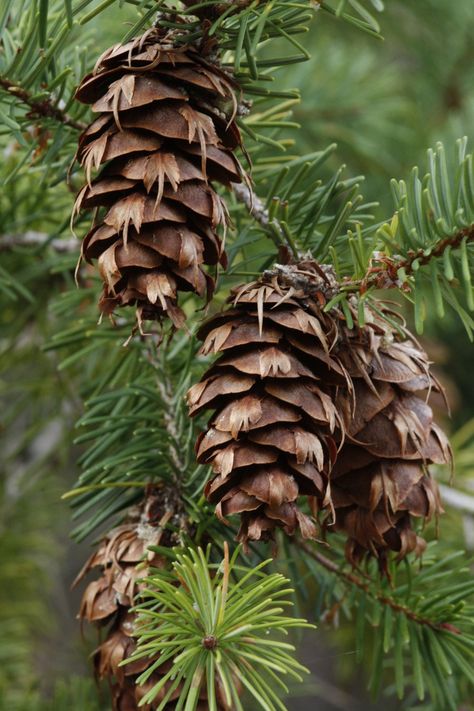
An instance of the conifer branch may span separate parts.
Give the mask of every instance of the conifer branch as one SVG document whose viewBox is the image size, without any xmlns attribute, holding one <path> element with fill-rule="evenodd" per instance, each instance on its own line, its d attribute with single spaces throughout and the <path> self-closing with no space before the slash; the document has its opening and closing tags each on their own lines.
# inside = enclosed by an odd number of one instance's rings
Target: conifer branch
<svg viewBox="0 0 474 711">
<path fill-rule="evenodd" d="M 399 263 L 398 268 L 403 268 L 408 275 L 414 272 L 414 264 L 417 260 L 420 266 L 426 265 L 434 258 L 442 256 L 448 247 L 456 248 L 460 246 L 465 237 L 468 243 L 474 241 L 474 223 L 468 227 L 460 230 L 454 235 L 440 241 L 428 255 L 423 250 L 413 251 L 409 251 L 407 258 Z"/>
<path fill-rule="evenodd" d="M 205 19 L 214 19 L 224 13 L 229 14 L 233 14 L 242 10 L 249 6 L 254 0 L 226 0 L 222 2 L 208 3 L 207 4 L 199 2 L 199 0 L 182 0 L 183 4 L 189 9 L 198 17 Z"/>
<path fill-rule="evenodd" d="M 380 289 L 399 288 L 400 284 L 399 270 L 403 270 L 407 276 L 411 276 L 419 267 L 428 265 L 433 259 L 442 257 L 448 248 L 457 249 L 465 239 L 469 243 L 474 241 L 474 223 L 468 227 L 460 229 L 453 235 L 442 239 L 429 251 L 421 248 L 417 250 L 409 250 L 406 257 L 399 256 L 391 257 L 382 253 L 375 253 L 374 258 L 379 264 L 370 267 L 363 278 L 355 281 L 347 281 L 343 283 L 344 290 L 365 292 L 372 287 Z"/>
<path fill-rule="evenodd" d="M 269 650 L 268 632 L 286 634 L 291 628 L 312 628 L 305 620 L 285 615 L 285 608 L 292 604 L 284 598 L 289 592 L 287 579 L 279 573 L 261 573 L 269 561 L 265 561 L 250 569 L 237 564 L 235 554 L 230 558 L 228 544 L 224 542 L 224 560 L 217 564 L 212 562 L 210 545 L 206 550 L 190 548 L 183 552 L 176 549 L 168 553 L 162 546 L 151 548 L 160 555 L 174 556 L 171 568 L 154 569 L 144 580 L 144 586 L 136 606 L 138 643 L 134 652 L 121 666 L 139 662 L 141 672 L 136 681 L 139 686 L 146 684 L 155 671 L 154 683 L 143 687 L 143 703 L 155 705 L 160 702 L 163 709 L 174 692 L 178 708 L 196 709 L 199 695 L 207 691 L 206 708 L 213 711 L 223 708 L 244 709 L 238 698 L 244 688 L 251 696 L 251 707 L 274 711 L 285 708 L 276 692 L 290 692 L 284 677 L 301 681 L 306 670 L 293 656 L 295 649 L 291 644 L 273 639 Z M 195 687 L 189 690 L 191 679 Z M 180 679 L 186 680 L 179 686 Z"/>
<path fill-rule="evenodd" d="M 265 231 L 269 230 L 270 224 L 276 229 L 269 232 L 270 236 L 277 246 L 280 246 L 283 239 L 283 230 L 276 219 L 271 220 L 269 213 L 263 202 L 249 186 L 243 183 L 237 183 L 233 185 L 233 191 L 237 199 L 244 204 L 251 216 L 263 227 Z M 281 235 L 281 241 L 278 237 L 277 234 Z"/>
<path fill-rule="evenodd" d="M 183 473 L 186 467 L 185 462 L 180 453 L 179 446 L 179 442 L 180 438 L 175 417 L 175 408 L 176 404 L 173 400 L 172 391 L 172 384 L 163 372 L 163 378 L 157 378 L 157 386 L 164 405 L 163 412 L 163 418 L 166 430 L 169 436 L 170 440 L 169 450 L 170 458 L 175 468 L 175 474 Z M 178 481 L 180 477 L 175 477 Z"/>
<path fill-rule="evenodd" d="M 47 98 L 39 100 L 33 98 L 30 92 L 14 83 L 4 76 L 0 76 L 0 87 L 11 95 L 15 97 L 25 104 L 30 109 L 26 116 L 30 118 L 51 118 L 60 123 L 76 130 L 81 131 L 86 127 L 86 125 L 74 119 L 52 102 L 51 98 Z"/>
<path fill-rule="evenodd" d="M 269 211 L 262 201 L 248 185 L 242 183 L 240 184 L 234 184 L 233 189 L 235 195 L 239 201 L 243 203 L 252 217 L 258 222 L 265 232 L 275 244 L 279 248 L 285 245 L 288 245 L 295 258 L 298 258 L 299 252 L 295 243 L 291 238 L 290 234 L 285 232 L 277 218 L 271 217 Z"/>
<path fill-rule="evenodd" d="M 299 541 L 298 544 L 302 550 L 320 565 L 331 573 L 336 575 L 349 584 L 358 588 L 366 594 L 383 605 L 391 608 L 394 612 L 403 614 L 407 618 L 416 624 L 429 627 L 434 630 L 461 634 L 460 630 L 449 623 L 436 623 L 428 618 L 419 615 L 408 607 L 400 604 L 394 599 L 373 590 L 369 584 L 353 573 L 344 570 L 330 559 L 315 550 L 305 542 Z"/>
<path fill-rule="evenodd" d="M 219 688 L 234 689 L 224 705 L 243 709 L 239 701 L 242 691 L 254 693 L 254 706 L 263 699 L 263 709 L 284 708 L 274 695 L 274 683 L 291 670 L 300 671 L 287 644 L 264 637 L 273 626 L 282 629 L 302 625 L 273 608 L 287 582 L 283 577 L 235 565 L 235 575 L 229 576 L 237 557 L 229 559 L 227 544 L 222 564 L 195 547 L 203 537 L 215 543 L 222 538 L 222 523 L 212 516 L 201 494 L 204 465 L 221 470 L 218 485 L 226 493 L 241 477 L 240 472 L 221 487 L 230 459 L 236 471 L 242 467 L 237 450 L 245 439 L 243 432 L 221 444 L 211 441 L 212 457 L 205 452 L 195 461 L 193 444 L 195 428 L 184 413 L 183 393 L 194 374 L 195 344 L 190 336 L 202 314 L 196 310 L 207 285 L 209 296 L 214 284 L 211 275 L 221 253 L 219 223 L 224 229 L 227 214 L 221 200 L 228 185 L 243 177 L 244 184 L 233 187 L 239 227 L 229 238 L 229 264 L 264 272 L 278 247 L 283 267 L 276 265 L 284 288 L 287 286 L 285 257 L 313 253 L 317 270 L 338 272 L 331 298 L 339 299 L 349 324 L 353 309 L 346 295 L 378 286 L 410 290 L 410 299 L 422 301 L 420 280 L 439 282 L 448 301 L 449 291 L 463 284 L 472 297 L 470 266 L 465 243 L 473 239 L 472 204 L 461 210 L 463 199 L 472 203 L 466 166 L 461 189 L 453 191 L 454 180 L 436 178 L 441 170 L 422 183 L 415 174 L 408 188 L 396 186 L 395 220 L 379 230 L 372 228 L 371 203 L 364 204 L 358 177 L 344 180 L 340 169 L 329 179 L 317 171 L 332 149 L 296 158 L 280 151 L 292 145 L 286 129 L 296 127 L 288 111 L 296 101 L 296 92 L 284 91 L 284 81 L 272 86 L 274 69 L 309 59 L 309 51 L 295 38 L 307 30 L 315 9 L 338 17 L 377 35 L 378 27 L 365 6 L 380 7 L 380 1 L 164 0 L 140 5 L 137 21 L 127 30 L 124 46 L 103 60 L 104 76 L 83 81 L 83 96 L 102 115 L 81 149 L 88 178 L 77 205 L 96 211 L 83 248 L 89 247 L 92 260 L 100 259 L 100 272 L 108 296 L 103 300 L 103 314 L 110 314 L 117 306 L 137 306 L 136 295 L 147 305 L 139 312 L 138 327 L 154 319 L 160 325 L 171 314 L 169 333 L 190 324 L 172 341 L 162 342 L 158 355 L 154 338 L 129 340 L 127 349 L 121 347 L 129 332 L 128 317 L 95 328 L 95 310 L 90 318 L 87 304 L 97 294 L 94 279 L 83 285 L 85 297 L 61 288 L 61 299 L 55 309 L 55 329 L 64 322 L 48 349 L 67 349 L 61 367 L 69 368 L 87 397 L 87 407 L 80 421 L 76 445 L 86 445 L 79 458 L 80 485 L 71 493 L 77 516 L 83 520 L 74 533 L 80 541 L 111 517 L 121 517 L 146 491 L 147 514 L 138 516 L 135 506 L 126 514 L 136 561 L 117 536 L 110 560 L 98 561 L 113 609 L 108 637 L 94 654 L 97 673 L 132 694 L 131 708 L 159 702 L 161 709 L 173 695 L 179 708 L 217 711 Z M 20 190 L 15 187 L 6 197 L 9 225 L 34 225 L 43 232 L 0 235 L 0 251 L 18 248 L 14 262 L 35 265 L 35 255 L 50 248 L 45 266 L 59 271 L 70 268 L 58 255 L 78 251 L 76 239 L 58 239 L 64 233 L 62 203 L 51 217 L 51 202 L 42 200 L 44 189 L 62 185 L 73 133 L 85 127 L 59 98 L 64 90 L 67 102 L 77 70 L 90 67 L 90 40 L 82 48 L 71 43 L 80 28 L 114 3 L 54 0 L 32 7 L 27 22 L 12 10 L 5 24 L 12 28 L 12 46 L 5 53 L 8 63 L 0 75 L 0 91 L 16 138 L 13 156 L 6 169 L 21 177 Z M 307 447 L 315 461 L 331 453 L 329 437 L 318 445 L 315 432 L 340 429 L 333 425 L 342 410 L 340 403 L 351 402 L 339 392 L 318 391 L 308 358 L 292 363 L 290 377 L 277 383 L 277 362 L 312 343 L 316 356 L 328 340 L 332 343 L 341 319 L 331 320 L 331 314 L 309 318 L 304 303 L 292 309 L 292 293 L 278 312 L 264 292 L 270 290 L 267 283 L 254 302 L 244 300 L 209 340 L 209 350 L 226 350 L 227 370 L 218 365 L 204 385 L 220 409 L 225 397 L 236 403 L 230 429 L 237 419 L 254 419 L 256 433 L 240 451 L 255 465 L 251 477 L 260 494 L 259 476 L 266 474 L 257 457 L 274 457 L 281 464 L 281 425 L 292 438 L 297 467 L 300 447 Z M 434 699 L 438 679 L 454 672 L 472 671 L 466 661 L 469 644 L 474 649 L 470 607 L 464 615 L 458 611 L 474 588 L 442 558 L 442 572 L 432 564 L 435 573 L 429 578 L 430 561 L 420 571 L 413 556 L 407 559 L 407 570 L 391 568 L 392 580 L 377 581 L 375 560 L 367 565 L 372 577 L 340 563 L 338 549 L 327 557 L 308 542 L 301 546 L 307 560 L 298 560 L 322 583 L 317 604 L 334 601 L 333 610 L 356 615 L 356 654 L 367 654 L 367 666 L 382 681 L 382 662 L 379 659 L 394 649 L 395 685 L 401 699 L 405 686 L 414 684 L 411 675 L 403 674 L 412 653 L 417 695 L 424 697 L 424 683 Z M 278 347 L 268 349 L 268 360 L 276 359 L 269 382 L 262 385 L 262 365 L 254 366 L 259 380 L 239 371 L 239 358 L 249 353 L 258 339 L 255 362 L 262 363 L 262 342 L 267 337 L 272 344 L 278 334 Z M 31 123 L 56 127 L 47 132 L 43 181 L 37 179 L 43 170 L 34 154 L 34 170 L 30 171 L 29 152 L 35 149 L 21 134 Z M 160 554 L 176 540 L 181 545 L 192 536 L 194 553 L 177 552 L 176 566 L 157 564 L 158 572 L 144 572 L 143 554 L 152 562 L 150 542 Z M 131 593 L 139 577 L 148 576 L 144 599 L 138 601 L 142 626 L 137 650 L 131 649 Z M 250 137 L 245 150 L 253 157 L 256 194 L 232 158 L 242 134 Z M 455 710 L 449 701 L 464 684 L 451 678 L 441 691 L 439 708 Z M 395 399 L 384 407 L 392 424 L 391 413 L 409 398 L 394 383 L 383 386 Z M 433 211 L 423 189 L 457 196 L 441 203 L 443 210 Z M 267 402 L 276 423 L 259 427 L 254 413 Z M 257 98 L 248 119 L 245 103 L 241 112 L 235 78 L 243 93 Z M 287 425 L 299 407 L 303 425 L 313 412 L 316 425 L 306 429 Z M 166 40 L 144 72 L 142 49 Z M 133 667 L 121 669 L 125 655 L 139 662 L 142 686 L 137 689 Z M 156 111 L 149 130 L 140 126 L 149 102 Z M 349 360 L 361 347 L 348 333 L 345 346 Z M 274 436 L 267 448 L 256 450 L 261 431 Z M 292 486 L 299 480 L 298 468 L 288 478 L 288 501 L 293 502 Z M 451 272 L 440 272 L 452 248 L 455 253 Z M 429 378 L 422 353 L 412 362 Z M 129 575 L 128 600 L 116 592 Z M 145 31 L 159 7 L 155 33 Z M 300 512 L 295 520 L 307 529 L 312 523 Z M 225 342 L 231 336 L 249 340 L 237 346 Z M 274 38 L 281 41 L 262 53 L 259 48 Z M 362 636 L 384 642 L 369 649 Z M 243 399 L 255 379 L 254 399 Z M 227 104 L 235 108 L 231 122 L 225 117 Z M 305 586 L 305 576 L 295 575 L 295 586 Z M 362 411 L 370 396 L 357 397 Z M 396 339 L 383 339 L 390 361 L 390 344 Z M 143 43 L 128 41 L 144 31 Z M 351 80 L 344 86 L 345 93 L 359 83 Z M 364 352 L 369 363 L 379 352 Z M 446 576 L 446 589 L 439 587 L 440 575 Z M 149 72 L 146 88 L 139 80 Z M 264 522 L 273 531 L 275 518 Z M 181 300 L 173 290 L 188 292 Z M 212 626 L 206 618 L 215 609 Z M 179 62 L 168 61 L 178 51 Z M 287 51 L 277 50 L 286 41 Z"/>
</svg>

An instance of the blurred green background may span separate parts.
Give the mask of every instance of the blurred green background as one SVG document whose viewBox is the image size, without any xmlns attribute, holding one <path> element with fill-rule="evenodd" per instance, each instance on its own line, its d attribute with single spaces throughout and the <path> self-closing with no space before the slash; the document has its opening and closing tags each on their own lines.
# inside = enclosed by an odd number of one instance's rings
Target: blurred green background
<svg viewBox="0 0 474 711">
<path fill-rule="evenodd" d="M 35 287 L 36 306 L 30 303 L 20 294 L 14 303 L 0 295 L 1 420 L 2 474 L 0 481 L 0 555 L 2 562 L 0 593 L 0 711 L 30 711 L 65 708 L 92 711 L 103 707 L 92 682 L 87 682 L 94 633 L 89 630 L 83 639 L 75 616 L 81 592 L 70 592 L 70 584 L 89 551 L 90 543 L 78 545 L 69 541 L 70 511 L 61 497 L 77 477 L 76 450 L 72 445 L 73 429 L 82 407 L 76 384 L 84 375 L 80 367 L 58 370 L 60 355 L 40 350 L 57 329 L 57 312 L 52 307 L 65 283 L 52 274 L 46 256 L 38 263 L 28 253 L 2 256 L 2 265 Z M 318 151 L 334 141 L 338 144 L 332 168 L 346 163 L 348 175 L 365 175 L 364 197 L 381 202 L 380 215 L 389 213 L 391 206 L 389 179 L 406 177 L 412 165 L 423 164 L 426 149 L 442 139 L 448 147 L 461 135 L 472 135 L 474 112 L 474 0 L 388 0 L 380 21 L 385 41 L 378 41 L 322 13 L 317 13 L 310 33 L 302 40 L 312 53 L 312 61 L 280 71 L 278 81 L 287 88 L 299 86 L 304 100 L 293 112 L 302 129 L 293 132 L 296 151 Z M 294 711 L 316 708 L 320 711 L 403 708 L 409 706 L 385 699 L 371 706 L 364 693 L 364 669 L 355 665 L 353 633 L 350 624 L 343 623 L 336 634 L 322 627 L 302 644 L 300 657 L 312 670 L 311 680 L 297 690 L 287 706 Z M 473 455 L 474 380 L 472 376 L 473 351 L 460 322 L 448 316 L 443 322 L 430 319 L 422 342 L 436 363 L 436 371 L 447 389 L 452 408 L 452 419 L 444 425 L 453 433 L 459 432 L 460 464 L 457 485 L 474 494 Z M 134 11 L 128 6 L 111 8 L 92 25 L 90 44 L 94 56 L 115 41 Z M 474 547 L 473 518 L 450 512 L 441 522 L 443 535 L 455 536 L 461 546 Z M 0 214 L 4 222 L 19 209 L 25 210 L 24 187 L 12 181 L 0 196 Z M 62 184 L 49 199 L 53 226 L 66 218 L 73 199 Z M 1 139 L 4 163 L 15 159 L 9 143 Z M 26 226 L 35 225 L 30 208 Z"/>
</svg>

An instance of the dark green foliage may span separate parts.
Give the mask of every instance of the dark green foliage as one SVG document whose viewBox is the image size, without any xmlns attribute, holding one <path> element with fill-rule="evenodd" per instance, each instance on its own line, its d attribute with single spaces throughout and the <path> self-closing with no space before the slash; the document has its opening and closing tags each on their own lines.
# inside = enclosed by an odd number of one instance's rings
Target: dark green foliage
<svg viewBox="0 0 474 711">
<path fill-rule="evenodd" d="M 357 661 L 364 664 L 372 693 L 376 698 L 390 679 L 394 685 L 393 690 L 400 699 L 412 693 L 421 700 L 431 698 L 435 708 L 448 708 L 456 710 L 466 691 L 466 684 L 472 682 L 472 666 L 474 659 L 474 633 L 472 624 L 474 583 L 463 552 L 450 552 L 446 544 L 431 543 L 421 563 L 412 557 L 402 565 L 391 565 L 389 579 L 381 579 L 374 562 L 361 574 L 357 571 L 351 571 L 343 559 L 332 552 L 330 559 L 339 571 L 335 581 L 334 573 L 324 568 L 319 561 L 308 556 L 302 566 L 306 584 L 311 590 L 312 578 L 316 585 L 317 597 L 312 619 L 334 621 L 335 617 L 343 616 L 352 621 L 355 633 L 354 639 Z M 288 552 L 295 564 L 299 559 L 290 545 Z"/>
<path fill-rule="evenodd" d="M 133 316 L 97 326 L 96 300 L 100 281 L 82 269 L 79 291 L 73 283 L 78 250 L 69 233 L 69 214 L 79 179 L 74 166 L 66 183 L 80 128 L 88 119 L 87 109 L 73 99 L 74 88 L 102 50 L 145 30 L 157 18 L 165 27 L 182 29 L 170 2 L 95 0 L 5 0 L 0 12 L 0 136 L 2 193 L 0 197 L 0 353 L 9 375 L 1 380 L 2 426 L 0 433 L 5 470 L 0 488 L 2 580 L 0 596 L 0 711 L 60 711 L 73 708 L 106 711 L 91 682 L 73 677 L 41 689 L 36 656 L 40 639 L 54 633 L 54 616 L 46 611 L 51 572 L 56 568 L 61 525 L 52 523 L 61 492 L 74 508 L 76 539 L 83 539 L 119 521 L 151 481 L 178 489 L 195 529 L 194 543 L 232 538 L 234 531 L 216 521 L 201 492 L 208 473 L 195 463 L 193 445 L 199 424 L 188 420 L 182 396 L 207 366 L 189 333 L 164 338 L 158 352 L 155 339 L 137 339 L 122 347 L 131 332 Z M 237 13 L 232 5 L 206 25 L 192 13 L 219 4 L 213 1 L 183 8 L 191 41 L 218 41 L 224 65 L 235 72 L 244 93 L 239 123 L 253 166 L 253 196 L 244 190 L 224 193 L 233 221 L 227 240 L 229 265 L 210 310 L 218 310 L 233 284 L 255 276 L 285 254 L 307 251 L 334 266 L 343 287 L 334 300 L 348 311 L 346 299 L 354 293 L 376 301 L 381 286 L 406 297 L 413 307 L 406 311 L 420 332 L 444 317 L 451 340 L 457 318 L 472 337 L 474 186 L 472 159 L 463 136 L 473 119 L 471 41 L 474 16 L 472 3 L 419 0 L 415 3 L 390 2 L 384 14 L 381 0 L 308 0 L 240 3 Z M 366 571 L 351 571 L 343 561 L 342 544 L 333 536 L 330 550 L 283 543 L 273 566 L 291 579 L 301 614 L 320 625 L 340 618 L 341 631 L 333 633 L 340 650 L 355 650 L 372 691 L 403 698 L 403 708 L 455 711 L 472 696 L 474 638 L 471 575 L 461 517 L 472 523 L 472 439 L 468 425 L 458 438 L 463 506 L 447 503 L 448 515 L 440 520 L 442 543 L 431 544 L 421 566 L 415 559 L 390 568 L 391 580 L 380 578 L 372 563 Z M 200 302 L 192 295 L 183 302 L 192 334 L 203 315 Z M 245 565 L 258 565 L 264 553 L 251 551 Z M 46 451 L 37 445 L 55 431 Z M 406 178 L 392 183 L 392 206 L 388 178 Z M 448 472 L 437 473 L 447 488 Z M 435 145 L 425 163 L 424 150 Z M 150 590 L 161 581 L 150 577 Z"/>
</svg>

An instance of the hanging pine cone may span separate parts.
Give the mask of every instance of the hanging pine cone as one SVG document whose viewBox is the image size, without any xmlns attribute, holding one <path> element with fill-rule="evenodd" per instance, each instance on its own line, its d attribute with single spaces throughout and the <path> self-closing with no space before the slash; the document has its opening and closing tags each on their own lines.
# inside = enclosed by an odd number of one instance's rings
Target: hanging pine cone
<svg viewBox="0 0 474 711">
<path fill-rule="evenodd" d="M 144 319 L 161 320 L 166 314 L 177 328 L 183 325 L 184 315 L 178 304 L 178 291 L 190 291 L 209 298 L 215 282 L 201 265 L 225 265 L 225 254 L 217 230 L 227 222 L 226 208 L 210 181 L 227 186 L 232 182 L 240 182 L 243 171 L 233 152 L 241 143 L 239 131 L 235 123 L 236 101 L 233 82 L 221 69 L 203 59 L 194 48 L 173 46 L 171 34 L 164 36 L 155 28 L 140 37 L 109 49 L 100 57 L 93 72 L 85 77 L 76 93 L 76 99 L 88 104 L 100 115 L 81 135 L 77 155 L 86 172 L 87 182 L 79 193 L 75 205 L 75 215 L 82 209 L 94 209 L 93 227 L 84 238 L 81 254 L 88 262 L 97 259 L 104 286 L 99 305 L 102 313 L 109 314 L 118 306 L 136 305 L 139 326 Z M 104 165 L 100 174 L 92 181 L 92 171 Z"/>
<path fill-rule="evenodd" d="M 329 504 L 328 476 L 336 454 L 333 434 L 342 427 L 335 405 L 326 388 L 327 379 L 342 385 L 346 382 L 344 370 L 330 354 L 337 337 L 337 325 L 331 315 L 323 313 L 321 306 L 333 286 L 331 279 L 313 263 L 309 262 L 265 274 L 259 281 L 234 289 L 230 298 L 231 308 L 212 318 L 203 325 L 198 334 L 204 342 L 201 353 L 221 353 L 219 359 L 187 395 L 191 416 L 207 408 L 215 410 L 207 430 L 197 442 L 197 457 L 199 462 L 211 464 L 215 476 L 206 486 L 205 495 L 216 505 L 216 513 L 224 522 L 229 514 L 242 514 L 238 540 L 268 540 L 278 525 L 291 535 L 299 529 L 305 538 L 316 538 L 315 522 L 298 507 L 298 498 L 307 495 L 314 517 L 321 507 Z"/>
<path fill-rule="evenodd" d="M 147 658 L 122 666 L 121 662 L 130 657 L 136 648 L 136 616 L 131 610 L 134 599 L 140 588 L 138 581 L 147 576 L 149 567 L 159 568 L 166 565 L 165 558 L 146 550 L 151 546 L 171 546 L 177 542 L 165 527 L 168 523 L 179 529 L 182 524 L 180 514 L 172 514 L 173 506 L 166 497 L 163 490 L 151 488 L 141 505 L 132 510 L 124 523 L 111 531 L 105 536 L 76 579 L 75 585 L 91 570 L 100 570 L 100 577 L 89 583 L 83 595 L 79 617 L 106 629 L 105 637 L 94 653 L 94 662 L 97 679 L 108 680 L 111 691 L 113 711 L 137 711 L 139 702 L 170 668 L 165 663 L 156 670 L 145 684 L 137 687 L 136 682 L 139 675 L 152 665 L 155 660 Z M 147 711 L 156 710 L 170 687 L 165 684 L 153 703 L 140 707 Z M 166 709 L 172 710 L 181 690 L 179 686 L 173 693 Z M 208 707 L 204 698 L 200 707 L 203 711 Z"/>
<path fill-rule="evenodd" d="M 223 353 L 187 396 L 192 416 L 209 407 L 215 410 L 207 431 L 196 444 L 198 461 L 211 464 L 215 475 L 204 490 L 221 520 L 234 513 L 241 513 L 240 541 L 268 539 L 278 525 L 291 535 L 299 528 L 304 537 L 315 537 L 315 524 L 297 507 L 298 496 L 308 495 L 314 514 L 324 508 L 323 524 L 326 531 L 341 530 L 348 536 L 347 557 L 354 564 L 368 552 L 384 561 L 387 550 L 396 551 L 399 558 L 423 548 L 424 542 L 413 530 L 413 518 L 428 519 L 442 510 L 436 485 L 428 473 L 427 464 L 450 462 L 449 441 L 433 421 L 430 406 L 416 393 L 437 388 L 426 356 L 403 326 L 398 331 L 367 306 L 367 325 L 348 330 L 343 314 L 337 307 L 324 314 L 323 307 L 337 286 L 329 272 L 308 261 L 267 272 L 258 282 L 233 290 L 231 308 L 205 322 L 198 335 L 205 341 L 201 353 Z"/>
<path fill-rule="evenodd" d="M 428 358 L 410 333 L 401 325 L 398 331 L 368 307 L 366 313 L 368 321 L 364 327 L 351 329 L 342 326 L 335 354 L 352 378 L 354 397 L 340 388 L 336 395 L 336 406 L 344 421 L 345 440 L 331 475 L 332 496 L 336 515 L 336 528 L 348 535 L 346 553 L 349 560 L 355 564 L 367 553 L 377 556 L 383 567 L 388 550 L 395 551 L 399 559 L 414 551 L 421 554 L 426 542 L 413 531 L 413 518 L 428 520 L 442 511 L 438 490 L 428 471 L 429 463 L 443 464 L 451 462 L 451 451 L 446 436 L 435 423 L 427 399 L 432 389 L 438 389 L 437 383 L 430 372 Z"/>
</svg>

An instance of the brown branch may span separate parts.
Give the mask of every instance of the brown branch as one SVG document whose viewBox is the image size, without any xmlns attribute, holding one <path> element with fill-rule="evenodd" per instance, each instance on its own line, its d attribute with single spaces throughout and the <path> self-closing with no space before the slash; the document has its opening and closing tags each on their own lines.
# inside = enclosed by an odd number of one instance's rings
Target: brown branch
<svg viewBox="0 0 474 711">
<path fill-rule="evenodd" d="M 436 623 L 429 619 L 419 615 L 409 608 L 400 604 L 393 599 L 371 589 L 370 584 L 351 572 L 345 571 L 331 560 L 311 547 L 308 543 L 302 541 L 298 541 L 298 547 L 302 549 L 308 555 L 320 565 L 333 574 L 337 575 L 347 583 L 358 588 L 368 595 L 382 604 L 388 606 L 394 611 L 402 614 L 410 620 L 417 624 L 429 627 L 434 630 L 461 634 L 460 630 L 449 623 Z"/>
<path fill-rule="evenodd" d="M 44 118 L 51 118 L 56 121 L 79 131 L 85 130 L 86 125 L 81 122 L 77 121 L 71 117 L 54 104 L 50 98 L 39 100 L 33 99 L 31 93 L 4 77 L 0 75 L 0 87 L 21 101 L 31 109 L 27 114 L 28 117 L 33 118 L 43 117 Z"/>
<path fill-rule="evenodd" d="M 63 239 L 57 238 L 51 239 L 50 235 L 46 233 L 31 231 L 27 231 L 26 233 L 9 235 L 0 235 L 0 251 L 11 249 L 18 247 L 41 247 L 45 245 L 49 246 L 55 251 L 59 253 L 78 253 L 80 248 L 78 240 L 74 238 L 69 238 Z"/>
<path fill-rule="evenodd" d="M 468 242 L 474 241 L 474 224 L 462 229 L 453 236 L 445 238 L 438 243 L 429 255 L 424 254 L 424 250 L 421 249 L 416 252 L 412 250 L 409 252 L 407 257 L 400 266 L 406 270 L 406 274 L 413 273 L 413 264 L 417 259 L 422 266 L 428 264 L 433 257 L 441 257 L 448 247 L 455 248 L 459 247 L 466 237 Z"/>
<path fill-rule="evenodd" d="M 447 248 L 458 248 L 465 238 L 469 242 L 474 241 L 474 224 L 465 228 L 461 229 L 453 235 L 440 240 L 429 254 L 426 254 L 424 249 L 414 250 L 409 250 L 406 257 L 393 258 L 382 254 L 377 260 L 381 263 L 370 268 L 362 279 L 354 281 L 345 281 L 342 285 L 345 290 L 358 291 L 363 293 L 371 287 L 382 289 L 400 287 L 398 272 L 402 268 L 408 276 L 415 272 L 415 261 L 420 266 L 425 266 L 434 258 L 442 257 Z"/>
</svg>

